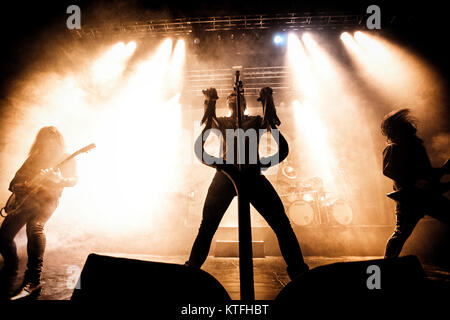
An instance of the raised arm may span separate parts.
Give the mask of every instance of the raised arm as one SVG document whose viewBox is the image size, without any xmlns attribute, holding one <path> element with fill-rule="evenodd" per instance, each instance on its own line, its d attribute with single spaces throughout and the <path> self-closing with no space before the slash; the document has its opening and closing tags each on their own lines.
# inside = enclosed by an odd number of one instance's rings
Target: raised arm
<svg viewBox="0 0 450 320">
<path fill-rule="evenodd" d="M 211 132 L 215 132 L 216 134 L 221 135 L 219 128 L 220 125 L 217 119 L 215 110 L 216 108 L 216 102 L 218 98 L 217 92 L 215 88 L 211 88 L 202 91 L 205 97 L 204 106 L 204 114 L 201 123 L 205 125 L 201 133 L 196 140 L 194 146 L 195 153 L 197 157 L 203 164 L 216 168 L 217 164 L 221 164 L 224 162 L 223 158 L 215 157 L 207 153 L 204 149 L 204 145 L 208 137 Z"/>
<path fill-rule="evenodd" d="M 271 134 L 278 145 L 278 152 L 273 155 L 268 157 L 264 157 L 260 159 L 260 163 L 262 168 L 267 168 L 275 165 L 283 161 L 287 156 L 289 152 L 288 144 L 285 138 L 277 128 L 281 123 L 276 113 L 276 110 L 273 99 L 273 90 L 269 87 L 265 87 L 260 90 L 260 95 L 257 100 L 261 102 L 263 109 L 264 116 L 261 125 L 262 128 L 266 128 Z"/>
<path fill-rule="evenodd" d="M 217 122 L 216 111 L 216 102 L 219 98 L 217 94 L 217 92 L 215 88 L 208 88 L 210 89 L 203 90 L 202 93 L 203 93 L 205 98 L 204 105 L 204 114 L 202 118 L 201 123 L 202 124 L 206 123 L 208 126 L 208 122 Z"/>
</svg>

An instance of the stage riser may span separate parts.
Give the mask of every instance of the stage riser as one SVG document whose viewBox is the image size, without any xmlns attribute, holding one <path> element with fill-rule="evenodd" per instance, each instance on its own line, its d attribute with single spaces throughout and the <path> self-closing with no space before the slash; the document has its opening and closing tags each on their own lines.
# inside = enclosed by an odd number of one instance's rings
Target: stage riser
<svg viewBox="0 0 450 320">
<path fill-rule="evenodd" d="M 345 227 L 333 226 L 292 226 L 305 256 L 326 256 L 330 257 L 345 256 L 384 256 L 385 244 L 394 231 L 394 226 L 349 226 Z M 417 255 L 423 263 L 437 263 L 443 265 L 450 265 L 448 252 L 450 252 L 450 228 L 436 220 L 430 218 L 420 220 L 413 233 L 406 243 L 401 255 Z M 276 237 L 271 228 L 253 228 L 252 239 L 264 241 L 265 256 L 276 256 L 281 255 Z M 237 240 L 238 235 L 237 228 L 219 228 L 214 240 Z"/>
</svg>

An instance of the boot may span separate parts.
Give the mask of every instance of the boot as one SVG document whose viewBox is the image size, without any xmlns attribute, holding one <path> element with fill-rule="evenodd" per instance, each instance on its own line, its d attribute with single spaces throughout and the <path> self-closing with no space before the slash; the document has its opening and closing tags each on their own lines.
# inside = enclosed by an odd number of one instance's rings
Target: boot
<svg viewBox="0 0 450 320">
<path fill-rule="evenodd" d="M 11 300 L 16 300 L 28 298 L 37 298 L 41 291 L 42 287 L 40 279 L 41 279 L 41 268 L 35 269 L 28 269 L 26 270 L 23 282 L 20 288 L 14 296 L 9 299 Z"/>
<path fill-rule="evenodd" d="M 12 301 L 21 299 L 30 298 L 37 298 L 41 292 L 42 286 L 40 282 L 25 282 L 21 287 L 17 294 L 10 298 Z"/>
</svg>

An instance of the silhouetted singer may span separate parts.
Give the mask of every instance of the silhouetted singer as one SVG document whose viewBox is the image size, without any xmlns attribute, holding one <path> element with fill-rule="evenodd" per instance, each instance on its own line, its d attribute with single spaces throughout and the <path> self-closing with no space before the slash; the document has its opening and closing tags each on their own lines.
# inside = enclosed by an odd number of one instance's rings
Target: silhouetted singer
<svg viewBox="0 0 450 320">
<path fill-rule="evenodd" d="M 206 139 L 203 135 L 209 129 L 216 129 L 220 131 L 222 140 L 222 159 L 207 155 L 211 159 L 215 159 L 216 164 L 206 163 L 202 157 L 204 163 L 218 169 L 209 187 L 203 209 L 202 221 L 189 258 L 186 265 L 198 268 L 202 266 L 208 255 L 213 237 L 225 212 L 236 194 L 233 184 L 222 171 L 223 166 L 237 166 L 237 156 L 233 149 L 236 145 L 225 140 L 227 128 L 232 130 L 236 128 L 237 106 L 236 92 L 232 92 L 227 98 L 227 105 L 231 113 L 230 117 L 216 117 L 215 108 L 218 97 L 215 87 L 203 91 L 205 98 L 204 106 L 205 112 L 201 122 L 206 124 L 195 145 L 201 144 L 200 149 L 204 152 L 203 146 Z M 244 185 L 250 202 L 263 217 L 276 234 L 283 257 L 287 265 L 287 272 L 291 279 L 309 270 L 309 267 L 305 264 L 299 244 L 284 209 L 281 199 L 271 184 L 261 172 L 264 167 L 274 161 L 278 163 L 284 160 L 288 154 L 288 144 L 280 132 L 278 144 L 279 152 L 272 159 L 259 157 L 257 153 L 257 163 L 253 163 L 247 159 L 243 165 Z M 258 100 L 263 104 L 264 117 L 243 115 L 246 108 L 245 97 L 241 95 L 241 109 L 242 129 L 246 133 L 251 129 L 257 130 L 264 129 L 268 130 L 274 135 L 273 131 L 280 122 L 276 114 L 271 87 L 262 88 Z M 259 141 L 259 134 L 255 146 L 249 146 L 249 141 L 245 142 L 246 157 L 249 153 L 251 148 L 258 151 Z M 224 164 L 229 161 L 232 153 L 232 164 Z"/>
</svg>

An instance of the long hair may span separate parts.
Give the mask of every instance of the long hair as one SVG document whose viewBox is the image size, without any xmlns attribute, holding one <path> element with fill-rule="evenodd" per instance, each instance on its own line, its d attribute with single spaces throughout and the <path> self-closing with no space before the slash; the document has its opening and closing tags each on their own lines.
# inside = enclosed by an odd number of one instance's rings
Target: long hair
<svg viewBox="0 0 450 320">
<path fill-rule="evenodd" d="M 383 135 L 387 137 L 390 141 L 395 142 L 399 142 L 413 139 L 413 140 L 417 139 L 421 141 L 416 134 L 417 130 L 416 125 L 417 120 L 411 116 L 411 110 L 407 108 L 403 108 L 405 109 L 395 110 L 387 114 L 384 118 L 381 124 L 381 131 Z"/>
<path fill-rule="evenodd" d="M 61 155 L 66 151 L 66 147 L 64 139 L 62 135 L 56 127 L 52 126 L 47 126 L 41 128 L 37 134 L 35 139 L 29 151 L 29 156 L 44 155 L 48 155 L 48 152 L 52 152 L 57 157 Z"/>
</svg>

